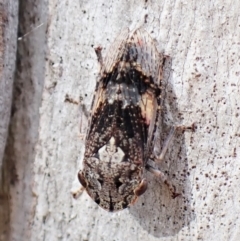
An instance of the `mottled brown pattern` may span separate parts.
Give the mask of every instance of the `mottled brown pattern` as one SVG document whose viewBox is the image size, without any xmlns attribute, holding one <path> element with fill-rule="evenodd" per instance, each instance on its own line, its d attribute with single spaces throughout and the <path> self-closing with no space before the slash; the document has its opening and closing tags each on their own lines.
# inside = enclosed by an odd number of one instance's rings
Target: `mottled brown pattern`
<svg viewBox="0 0 240 241">
<path fill-rule="evenodd" d="M 86 148 L 83 163 L 83 170 L 79 172 L 79 180 L 91 198 L 100 206 L 109 211 L 117 211 L 125 208 L 134 203 L 139 195 L 143 194 L 147 187 L 147 182 L 143 176 L 143 169 L 146 165 L 149 157 L 152 151 L 153 134 L 155 130 L 160 109 L 156 107 L 160 106 L 161 90 L 161 79 L 163 56 L 158 53 L 153 42 L 147 33 L 143 29 L 138 29 L 132 32 L 125 30 L 118 38 L 110 50 L 103 63 L 99 47 L 97 50 L 98 57 L 102 65 L 99 79 L 97 83 L 93 102 L 91 115 L 89 121 L 89 127 L 86 139 Z"/>
</svg>

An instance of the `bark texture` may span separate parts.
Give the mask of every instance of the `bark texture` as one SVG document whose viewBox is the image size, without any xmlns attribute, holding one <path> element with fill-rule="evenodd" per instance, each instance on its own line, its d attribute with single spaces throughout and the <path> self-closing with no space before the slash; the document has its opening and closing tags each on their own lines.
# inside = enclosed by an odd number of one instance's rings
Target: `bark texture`
<svg viewBox="0 0 240 241">
<path fill-rule="evenodd" d="M 5 160 L 16 160 L 15 165 L 17 180 L 9 189 L 11 213 L 10 220 L 10 240 L 52 240 L 112 241 L 133 240 L 185 240 L 239 240 L 240 234 L 240 182 L 239 178 L 240 166 L 240 104 L 239 100 L 240 58 L 240 20 L 239 15 L 240 1 L 230 2 L 226 0 L 194 1 L 169 0 L 165 1 L 51 1 L 29 0 L 20 5 L 19 30 L 21 35 L 30 32 L 18 42 L 17 68 L 15 79 L 13 109 Z M 130 209 L 115 213 L 109 213 L 99 208 L 85 193 L 77 200 L 73 199 L 70 192 L 78 187 L 77 173 L 81 166 L 84 149 L 84 143 L 79 136 L 79 106 L 65 101 L 66 94 L 77 100 L 81 95 L 87 107 L 90 105 L 99 68 L 93 46 L 102 45 L 104 54 L 122 28 L 134 28 L 143 26 L 157 43 L 159 50 L 169 56 L 165 66 L 164 83 L 165 88 L 162 127 L 156 145 L 156 149 L 165 137 L 171 125 L 176 124 L 190 125 L 194 122 L 197 127 L 196 131 L 176 135 L 172 145 L 163 163 L 159 164 L 159 168 L 166 172 L 182 195 L 173 200 L 165 186 L 150 174 L 145 173 L 149 182 L 148 189 Z"/>
<path fill-rule="evenodd" d="M 10 186 L 10 180 L 13 172 L 10 171 L 13 169 L 12 163 L 8 162 L 5 162 L 3 157 L 7 141 L 9 123 L 10 119 L 11 110 L 12 102 L 12 96 L 14 75 L 16 58 L 17 41 L 18 3 L 16 2 L 10 2 L 7 0 L 2 0 L 0 3 L 0 240 L 7 240 L 9 234 L 10 218 L 10 198 L 9 194 Z"/>
</svg>

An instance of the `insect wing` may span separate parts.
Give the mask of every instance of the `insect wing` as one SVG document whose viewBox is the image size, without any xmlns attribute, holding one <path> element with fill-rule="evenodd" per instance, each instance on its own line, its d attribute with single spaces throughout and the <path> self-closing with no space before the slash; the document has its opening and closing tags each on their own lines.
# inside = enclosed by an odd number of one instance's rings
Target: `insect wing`
<svg viewBox="0 0 240 241">
<path fill-rule="evenodd" d="M 148 78 L 150 83 L 149 87 L 150 91 L 146 91 L 142 96 L 142 100 L 141 107 L 143 115 L 145 115 L 147 121 L 149 125 L 148 132 L 148 138 L 146 150 L 147 156 L 150 155 L 153 149 L 154 139 L 154 134 L 157 128 L 158 120 L 160 114 L 161 100 L 161 90 L 162 86 L 161 84 L 162 78 L 163 54 L 159 53 L 154 42 L 150 36 L 145 30 L 140 28 L 134 31 L 130 34 L 129 41 L 131 44 L 131 52 L 132 52 L 136 62 L 136 67 Z"/>
<path fill-rule="evenodd" d="M 144 29 L 140 28 L 131 33 L 130 37 L 129 38 L 131 42 L 131 44 L 135 50 L 133 51 L 137 53 L 137 57 L 136 62 L 141 68 L 142 73 L 146 76 L 151 77 L 154 83 L 155 84 L 159 87 L 160 87 L 162 76 L 163 55 L 159 53 L 153 40 L 150 36 Z"/>
<path fill-rule="evenodd" d="M 111 44 L 106 55 L 104 59 L 104 67 L 103 69 L 105 73 L 110 73 L 119 61 L 125 50 L 125 42 L 129 35 L 129 29 L 127 28 L 122 30 L 113 43 L 114 44 Z"/>
<path fill-rule="evenodd" d="M 103 208 L 110 211 L 116 211 L 125 208 L 136 201 L 137 196 L 142 194 L 146 189 L 147 185 L 143 178 L 143 170 L 149 157 L 151 150 L 154 137 L 154 133 L 160 110 L 159 108 L 161 95 L 161 76 L 163 57 L 158 52 L 152 39 L 144 30 L 140 29 L 130 32 L 127 28 L 119 36 L 109 50 L 104 60 L 96 87 L 91 110 L 91 115 L 89 121 L 89 127 L 86 139 L 86 147 L 84 157 L 84 166 L 83 171 L 79 171 L 80 181 L 85 186 L 88 193 L 93 199 L 98 204 Z"/>
</svg>

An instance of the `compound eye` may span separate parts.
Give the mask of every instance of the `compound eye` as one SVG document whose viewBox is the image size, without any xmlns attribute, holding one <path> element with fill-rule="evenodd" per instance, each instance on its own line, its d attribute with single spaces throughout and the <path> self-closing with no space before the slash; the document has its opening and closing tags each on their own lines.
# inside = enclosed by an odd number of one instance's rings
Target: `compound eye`
<svg viewBox="0 0 240 241">
<path fill-rule="evenodd" d="M 83 171 L 79 171 L 78 176 L 79 181 L 84 188 L 86 188 L 87 184 L 84 176 L 82 172 Z"/>
<path fill-rule="evenodd" d="M 143 179 L 142 180 L 139 186 L 134 190 L 134 194 L 137 196 L 139 196 L 143 194 L 147 189 L 147 182 L 145 178 Z"/>
</svg>

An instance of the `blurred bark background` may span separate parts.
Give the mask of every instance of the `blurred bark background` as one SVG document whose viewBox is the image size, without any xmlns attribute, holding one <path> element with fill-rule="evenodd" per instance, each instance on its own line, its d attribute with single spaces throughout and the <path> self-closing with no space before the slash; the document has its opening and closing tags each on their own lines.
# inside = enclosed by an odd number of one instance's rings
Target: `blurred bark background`
<svg viewBox="0 0 240 241">
<path fill-rule="evenodd" d="M 240 240 L 240 183 L 239 179 L 240 167 L 239 157 L 240 153 L 240 101 L 240 32 L 239 1 L 231 2 L 226 0 L 192 1 L 181 0 L 151 1 L 84 1 L 2 0 L 0 4 L 0 166 L 0 241 L 35 240 L 80 240 L 84 241 L 179 240 Z M 126 210 L 116 213 L 108 213 L 97 206 L 85 192 L 77 201 L 72 198 L 71 191 L 79 187 L 77 173 L 81 166 L 84 149 L 84 142 L 79 136 L 79 106 L 64 101 L 66 94 L 77 101 L 81 95 L 89 110 L 99 68 L 93 46 L 102 45 L 104 54 L 119 32 L 126 27 L 135 28 L 141 25 L 156 41 L 159 50 L 170 57 L 165 66 L 164 85 L 164 107 L 161 131 L 155 147 L 158 148 L 173 124 L 191 125 L 194 121 L 197 127 L 196 131 L 177 135 L 163 163 L 159 164 L 159 168 L 167 173 L 177 188 L 183 195 L 173 200 L 165 186 L 150 174 L 146 173 L 149 184 L 148 189 L 135 205 Z"/>
<path fill-rule="evenodd" d="M 11 211 L 10 196 L 10 185 L 11 173 L 13 168 L 12 163 L 4 161 L 4 153 L 9 133 L 8 127 L 9 127 L 10 118 L 12 105 L 12 98 L 14 78 L 14 74 L 16 61 L 17 39 L 18 15 L 18 1 L 9 3 L 8 0 L 1 0 L 0 3 L 0 240 L 8 240 L 9 231 L 10 225 L 10 215 Z"/>
</svg>

